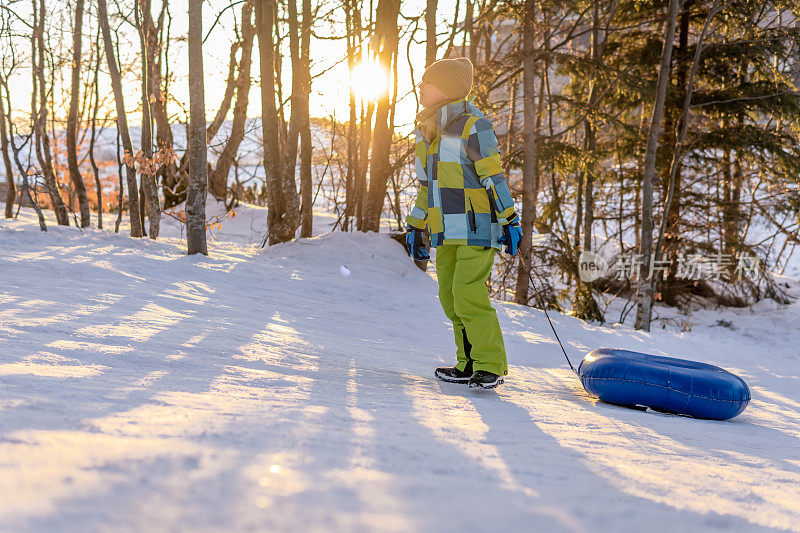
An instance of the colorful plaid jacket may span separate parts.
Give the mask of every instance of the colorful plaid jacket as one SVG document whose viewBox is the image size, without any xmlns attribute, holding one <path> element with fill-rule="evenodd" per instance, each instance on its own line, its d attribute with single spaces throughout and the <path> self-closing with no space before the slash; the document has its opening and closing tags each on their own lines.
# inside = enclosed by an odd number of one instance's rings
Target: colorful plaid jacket
<svg viewBox="0 0 800 533">
<path fill-rule="evenodd" d="M 517 219 L 514 204 L 502 169 L 497 139 L 490 122 L 470 100 L 461 99 L 446 105 L 436 111 L 436 136 L 429 143 L 419 126 L 415 129 L 416 171 L 420 184 L 418 195 L 411 213 L 406 219 L 407 223 L 419 229 L 429 228 L 432 247 L 447 244 L 461 244 L 501 248 L 497 241 L 502 234 L 501 226 Z M 491 207 L 489 195 L 493 197 L 496 210 Z"/>
</svg>

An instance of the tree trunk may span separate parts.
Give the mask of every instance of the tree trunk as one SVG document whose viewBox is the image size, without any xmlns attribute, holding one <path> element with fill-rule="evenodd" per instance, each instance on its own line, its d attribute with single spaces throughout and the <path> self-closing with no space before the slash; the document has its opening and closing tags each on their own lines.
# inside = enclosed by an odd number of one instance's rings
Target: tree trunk
<svg viewBox="0 0 800 533">
<path fill-rule="evenodd" d="M 741 234 L 742 216 L 740 208 L 741 201 L 742 185 L 744 178 L 744 171 L 742 164 L 741 156 L 734 149 L 733 156 L 733 177 L 730 208 L 730 235 L 727 243 L 731 254 L 738 253 L 741 243 Z"/>
<path fill-rule="evenodd" d="M 583 200 L 584 181 L 585 173 L 583 170 L 579 170 L 576 179 L 576 217 L 574 231 L 574 258 L 577 263 L 581 242 L 581 231 L 584 213 Z M 576 144 L 577 146 L 578 136 L 576 132 Z"/>
<path fill-rule="evenodd" d="M 636 173 L 634 181 L 634 232 L 635 236 L 634 249 L 639 251 L 641 247 L 641 216 L 642 184 L 644 172 L 644 156 L 646 148 L 646 114 L 643 102 L 640 111 L 640 121 L 638 130 L 639 136 L 637 137 L 645 142 L 636 142 L 636 154 L 637 164 Z"/>
<path fill-rule="evenodd" d="M 585 197 L 583 230 L 584 234 L 583 243 L 583 250 L 592 250 L 593 209 L 594 205 L 594 191 L 593 187 L 597 169 L 595 154 L 596 148 L 596 133 L 595 126 L 591 118 L 587 117 L 584 121 L 584 127 L 586 155 L 590 158 L 589 163 L 586 167 L 585 189 L 584 191 Z M 600 32 L 599 9 L 599 0 L 592 0 L 592 28 L 591 57 L 594 69 L 598 68 L 597 64 L 600 60 L 600 45 L 599 36 Z M 597 84 L 592 80 L 588 102 L 590 112 L 596 108 L 598 98 Z"/>
<path fill-rule="evenodd" d="M 44 179 L 56 218 L 59 225 L 69 225 L 67 209 L 61 197 L 53 165 L 49 138 L 47 130 L 47 96 L 44 72 L 45 65 L 44 52 L 45 47 L 43 35 L 44 31 L 46 14 L 44 0 L 40 0 L 38 10 L 39 14 L 37 19 L 37 8 L 34 0 L 34 30 L 33 35 L 36 42 L 36 50 L 38 64 L 34 70 L 37 80 L 39 92 L 38 111 L 35 122 L 37 158 L 42 169 Z"/>
<path fill-rule="evenodd" d="M 469 40 L 469 45 L 466 51 L 462 50 L 462 55 L 468 56 L 473 65 L 477 65 L 477 52 L 479 36 L 480 34 L 474 30 L 474 2 L 470 0 L 467 0 L 464 27 L 464 38 L 466 43 L 467 37 Z"/>
<path fill-rule="evenodd" d="M 9 140 L 7 128 L 7 118 L 3 101 L 2 92 L 0 92 L 0 150 L 2 154 L 6 177 L 7 185 L 7 189 L 5 201 L 5 218 L 13 218 L 13 208 L 16 197 L 16 189 L 9 152 Z M 0 87 L 4 87 L 4 82 L 0 74 Z"/>
<path fill-rule="evenodd" d="M 593 247 L 592 236 L 594 217 L 594 185 L 597 174 L 597 136 L 596 127 L 591 117 L 587 116 L 583 121 L 584 131 L 584 146 L 585 154 L 588 159 L 583 172 L 583 215 L 582 219 L 583 241 L 581 245 L 576 236 L 577 253 L 583 250 L 591 251 Z M 576 279 L 577 286 L 574 299 L 573 310 L 576 316 L 585 319 L 604 320 L 603 314 L 594 298 L 593 290 L 590 284 L 583 281 L 578 274 Z M 590 55 L 595 75 L 601 56 L 600 25 L 599 12 L 599 0 L 592 0 L 592 26 Z M 597 108 L 598 98 L 598 84 L 592 80 L 588 97 L 589 114 Z M 579 254 L 576 259 L 580 258 Z"/>
<path fill-rule="evenodd" d="M 289 46 L 292 74 L 292 83 L 290 99 L 291 103 L 291 113 L 287 132 L 286 155 L 285 161 L 286 167 L 285 171 L 287 176 L 295 176 L 301 109 L 301 87 L 303 82 L 300 67 L 299 18 L 297 10 L 297 0 L 288 0 L 288 15 L 287 19 L 289 36 Z M 277 70 L 279 78 L 281 71 Z"/>
<path fill-rule="evenodd" d="M 148 234 L 145 224 L 145 220 L 147 216 L 148 209 L 148 205 L 146 201 L 146 196 L 144 190 L 144 180 L 140 177 L 139 184 L 139 189 L 138 193 L 139 199 L 139 212 L 140 212 L 143 236 L 147 236 Z"/>
<path fill-rule="evenodd" d="M 702 30 L 696 41 L 694 58 L 688 72 L 685 58 L 688 46 L 689 18 L 688 8 L 689 0 L 685 3 L 680 23 L 679 44 L 681 53 L 678 65 L 678 86 L 683 92 L 683 104 L 678 116 L 678 125 L 672 159 L 667 179 L 667 192 L 663 212 L 667 214 L 662 219 L 654 253 L 655 259 L 660 259 L 662 254 L 662 243 L 665 243 L 666 251 L 669 256 L 670 266 L 666 282 L 659 280 L 663 300 L 669 305 L 677 305 L 675 288 L 678 269 L 678 247 L 680 240 L 680 227 L 679 229 L 681 198 L 681 177 L 684 143 L 688 131 L 690 106 L 694 89 L 694 82 L 704 47 L 704 42 L 712 20 L 720 9 L 721 0 L 716 0 L 709 11 Z"/>
<path fill-rule="evenodd" d="M 682 166 L 679 158 L 675 172 L 674 183 L 667 185 L 673 192 L 673 198 L 669 206 L 667 217 L 667 223 L 665 235 L 665 248 L 671 257 L 675 258 L 680 232 L 679 226 L 681 207 L 681 174 Z M 680 19 L 678 42 L 680 63 L 676 66 L 677 73 L 676 80 L 677 86 L 686 99 L 686 93 L 694 89 L 687 84 L 688 70 L 688 44 L 690 9 L 689 10 L 690 0 L 685 0 Z M 678 131 L 682 130 L 683 122 L 688 120 L 689 116 L 684 116 L 677 121 Z M 683 144 L 682 139 L 676 138 L 676 150 L 680 150 L 679 145 Z M 703 47 L 702 36 L 695 46 Z M 683 116 L 683 109 L 678 108 L 677 113 Z M 707 23 L 704 32 L 707 28 Z"/>
<path fill-rule="evenodd" d="M 312 237 L 313 215 L 312 207 L 313 199 L 313 189 L 311 172 L 312 152 L 312 144 L 310 128 L 310 120 L 309 99 L 311 86 L 310 67 L 310 41 L 312 18 L 310 0 L 303 0 L 302 6 L 301 51 L 300 61 L 301 93 L 299 101 L 300 105 L 300 155 L 301 209 L 301 237 Z"/>
<path fill-rule="evenodd" d="M 359 146 L 359 158 L 356 176 L 355 193 L 356 205 L 357 231 L 364 231 L 365 209 L 367 194 L 367 171 L 371 146 L 373 140 L 372 131 L 372 119 L 375 107 L 373 102 L 369 102 L 367 108 L 365 117 L 362 110 L 362 125 Z"/>
<path fill-rule="evenodd" d="M 357 106 L 352 87 L 349 88 L 349 118 L 347 134 L 347 165 L 345 181 L 345 208 L 341 227 L 342 231 L 349 231 L 351 222 L 355 209 L 355 178 L 357 174 L 358 150 Z M 360 29 L 356 32 L 360 25 L 360 14 L 353 7 L 349 0 L 346 6 L 346 22 L 348 67 L 351 71 L 355 66 L 357 57 L 356 38 L 360 39 Z"/>
<path fill-rule="evenodd" d="M 164 21 L 168 5 L 167 0 L 162 0 L 162 6 L 157 25 L 153 22 L 149 12 L 144 12 L 144 22 L 151 28 L 156 27 L 155 31 L 150 31 L 148 46 L 153 57 L 149 64 L 150 85 L 154 96 L 151 103 L 151 112 L 156 128 L 156 145 L 158 150 L 163 153 L 172 154 L 174 147 L 173 136 L 166 110 L 168 80 L 168 65 L 163 61 L 167 56 L 169 41 L 169 28 L 166 39 L 162 36 Z M 163 208 L 167 209 L 175 206 L 185 201 L 188 184 L 188 173 L 187 169 L 188 159 L 185 154 L 177 164 L 173 157 L 163 157 L 157 173 L 156 183 L 160 180 L 160 189 L 163 195 Z M 166 64 L 167 76 L 161 73 Z"/>
<path fill-rule="evenodd" d="M 733 234 L 732 215 L 731 209 L 732 201 L 732 180 L 731 150 L 727 148 L 723 150 L 722 173 L 723 182 L 722 183 L 722 200 L 721 204 L 722 218 L 722 249 L 728 254 L 732 248 L 735 238 Z"/>
<path fill-rule="evenodd" d="M 154 240 L 158 237 L 160 226 L 160 216 L 161 212 L 155 176 L 158 167 L 154 162 L 152 135 L 151 96 L 155 97 L 152 90 L 150 72 L 150 59 L 154 51 L 149 49 L 150 33 L 154 30 L 149 23 L 150 19 L 150 0 L 139 0 L 135 9 L 136 16 L 139 27 L 142 67 L 142 111 L 141 146 L 144 162 L 140 178 L 144 194 L 144 199 L 147 205 L 146 211 L 149 222 L 149 237 Z M 146 15 L 139 19 L 139 9 Z"/>
<path fill-rule="evenodd" d="M 693 91 L 687 82 L 689 70 L 688 59 L 688 45 L 690 8 L 691 0 L 685 0 L 679 16 L 678 31 L 678 47 L 676 51 L 676 93 L 683 93 L 683 99 L 676 98 L 676 104 L 673 114 L 677 117 L 675 121 L 677 125 L 673 154 L 675 169 L 671 168 L 667 177 L 665 189 L 668 201 L 655 249 L 655 258 L 660 259 L 663 254 L 669 259 L 670 263 L 666 282 L 660 280 L 662 299 L 668 305 L 677 305 L 675 290 L 678 267 L 678 250 L 680 239 L 680 221 L 682 190 L 682 151 L 685 134 L 684 122 L 688 121 L 688 108 L 682 109 L 682 100 L 687 102 L 687 92 Z M 701 49 L 703 45 L 701 36 L 698 40 L 696 46 Z M 663 253 L 661 243 L 663 237 Z"/>
<path fill-rule="evenodd" d="M 286 176 L 286 169 L 282 155 L 281 131 L 282 127 L 275 101 L 275 44 L 274 40 L 275 0 L 259 0 L 256 4 L 256 13 L 259 43 L 261 80 L 262 126 L 262 139 L 264 150 L 264 161 L 268 194 L 268 239 L 270 245 L 292 240 L 299 225 L 299 201 L 293 177 Z"/>
<path fill-rule="evenodd" d="M 527 305 L 529 298 L 529 279 L 532 256 L 532 235 L 535 221 L 536 203 L 537 158 L 534 87 L 535 86 L 534 25 L 535 0 L 525 0 L 525 14 L 522 31 L 522 59 L 523 113 L 524 117 L 523 124 L 523 170 L 521 227 L 523 235 L 519 248 L 520 260 L 517 276 L 515 294 L 515 302 Z"/>
<path fill-rule="evenodd" d="M 656 155 L 662 122 L 667 90 L 679 0 L 670 0 L 665 23 L 664 38 L 653 110 L 647 137 L 642 193 L 642 224 L 640 243 L 641 264 L 638 277 L 639 290 L 637 296 L 638 303 L 635 328 L 649 331 L 652 314 L 653 284 L 649 278 L 653 245 L 653 186 L 655 178 Z"/>
<path fill-rule="evenodd" d="M 115 223 L 115 233 L 119 233 L 119 229 L 121 224 L 123 212 L 124 196 L 123 168 L 121 150 L 121 134 L 118 126 L 116 137 L 116 150 L 118 179 L 118 194 L 117 201 L 118 211 Z"/>
<path fill-rule="evenodd" d="M 436 13 L 438 0 L 427 0 L 427 5 L 425 14 L 426 30 L 426 67 L 436 61 L 437 49 L 438 49 L 436 27 Z"/>
<path fill-rule="evenodd" d="M 492 59 L 492 43 L 493 27 L 491 22 L 486 22 L 483 27 L 484 53 L 484 63 L 489 64 Z"/>
<path fill-rule="evenodd" d="M 514 147 L 514 139 L 516 135 L 516 119 L 519 81 L 517 75 L 508 80 L 511 86 L 509 90 L 509 99 L 508 103 L 509 113 L 507 125 L 506 140 L 506 153 L 511 154 Z M 510 178 L 511 165 L 506 165 L 504 169 L 504 173 L 507 180 Z"/>
<path fill-rule="evenodd" d="M 120 72 L 116 60 L 108 19 L 106 0 L 98 0 L 98 18 L 102 29 L 107 63 L 109 68 L 115 100 L 117 116 L 117 125 L 123 146 L 128 190 L 128 204 L 130 224 L 130 236 L 135 237 L 142 237 L 142 227 L 139 206 L 138 187 L 136 177 L 136 170 L 132 159 L 134 154 L 127 122 Z"/>
<path fill-rule="evenodd" d="M 205 209 L 207 182 L 207 150 L 205 102 L 203 69 L 202 32 L 202 0 L 189 0 L 188 9 L 189 30 L 188 35 L 189 94 L 190 100 L 189 159 L 189 179 L 186 206 L 187 255 L 201 254 L 208 255 L 206 238 Z"/>
<path fill-rule="evenodd" d="M 727 254 L 734 254 L 740 249 L 740 214 L 741 188 L 743 177 L 743 170 L 740 159 L 736 153 L 728 149 L 724 152 L 725 160 L 723 168 L 724 183 L 723 220 L 723 251 Z"/>
<path fill-rule="evenodd" d="M 229 64 L 225 87 L 225 93 L 216 114 L 207 129 L 207 141 L 211 142 L 224 122 L 230 108 L 237 86 L 237 78 L 236 74 L 237 68 L 237 62 L 236 58 L 238 50 L 243 47 L 244 42 L 242 40 L 232 43 L 229 54 Z"/>
<path fill-rule="evenodd" d="M 103 229 L 103 195 L 102 186 L 99 174 L 99 169 L 94 155 L 97 136 L 97 115 L 99 111 L 99 104 L 100 90 L 98 82 L 101 58 L 100 45 L 99 47 L 100 33 L 98 30 L 95 46 L 97 55 L 94 71 L 92 98 L 92 108 L 91 129 L 89 151 L 89 156 L 93 171 L 95 181 L 97 201 L 97 225 L 98 229 Z"/>
<path fill-rule="evenodd" d="M 161 73 L 165 65 L 164 58 L 168 57 L 169 45 L 169 28 L 165 39 L 163 35 L 164 23 L 169 5 L 167 0 L 161 0 L 161 11 L 158 16 L 158 23 L 154 22 L 149 10 L 143 12 L 143 22 L 150 30 L 147 34 L 147 43 L 150 59 L 147 63 L 150 89 L 153 96 L 150 102 L 150 113 L 156 128 L 156 149 L 166 157 L 162 157 L 155 177 L 156 187 L 160 186 L 164 201 L 162 209 L 173 207 L 186 200 L 186 190 L 189 184 L 186 166 L 188 162 L 185 152 L 178 165 L 172 156 L 174 147 L 172 132 L 167 115 L 167 90 L 169 78 L 169 65 L 166 65 L 167 75 Z"/>
<path fill-rule="evenodd" d="M 289 124 L 285 174 L 286 178 L 294 181 L 297 160 L 298 138 L 301 138 L 305 159 L 301 161 L 301 185 L 300 190 L 302 202 L 300 208 L 301 237 L 310 237 L 312 226 L 312 186 L 311 181 L 310 148 L 309 93 L 310 75 L 308 71 L 310 60 L 308 56 L 310 39 L 310 5 L 306 6 L 306 0 L 303 0 L 303 15 L 302 30 L 298 28 L 297 0 L 288 0 L 288 18 L 292 72 L 291 116 Z"/>
<path fill-rule="evenodd" d="M 361 231 L 363 227 L 364 217 L 364 203 L 366 196 L 366 176 L 371 140 L 371 125 L 374 108 L 373 102 L 369 100 L 365 114 L 363 101 L 361 101 L 359 116 L 361 120 L 355 152 L 355 162 L 353 192 L 353 215 L 356 220 L 356 230 Z M 359 53 L 363 59 L 364 43 L 362 37 L 362 22 L 360 10 L 355 9 L 353 15 L 353 34 L 359 38 Z"/>
<path fill-rule="evenodd" d="M 75 9 L 75 26 L 73 32 L 73 41 L 71 79 L 71 95 L 67 123 L 66 141 L 67 159 L 70 178 L 79 204 L 81 217 L 81 227 L 87 227 L 91 223 L 89 204 L 85 184 L 81 175 L 78 163 L 77 146 L 78 113 L 81 69 L 82 27 L 84 0 L 76 0 Z"/>
<path fill-rule="evenodd" d="M 252 21 L 253 9 L 252 4 L 244 3 L 242 10 L 242 39 L 241 44 L 242 52 L 238 75 L 235 81 L 230 83 L 236 90 L 236 102 L 234 106 L 231 133 L 217 161 L 216 167 L 209 174 L 209 187 L 212 194 L 219 200 L 226 200 L 228 189 L 228 175 L 237 155 L 238 149 L 244 137 L 251 82 L 251 74 L 252 54 L 255 32 L 255 28 Z"/>
<path fill-rule="evenodd" d="M 583 225 L 582 229 L 583 233 L 583 237 L 582 250 L 591 250 L 593 245 L 592 242 L 594 195 L 594 181 L 597 170 L 594 159 L 596 148 L 596 132 L 594 127 L 588 120 L 584 122 L 584 145 L 586 154 L 590 159 L 587 165 L 584 174 L 584 207 Z"/>
<path fill-rule="evenodd" d="M 388 180 L 390 172 L 390 155 L 392 140 L 393 124 L 389 123 L 389 116 L 392 105 L 390 91 L 381 96 L 377 105 L 372 155 L 370 163 L 370 173 L 369 188 L 364 213 L 364 221 L 363 230 L 378 232 L 380 228 L 380 219 L 386 194 Z M 378 5 L 376 19 L 376 32 L 380 46 L 379 61 L 384 70 L 388 73 L 392 67 L 392 61 L 396 59 L 399 36 L 397 22 L 400 0 L 380 0 Z"/>
</svg>

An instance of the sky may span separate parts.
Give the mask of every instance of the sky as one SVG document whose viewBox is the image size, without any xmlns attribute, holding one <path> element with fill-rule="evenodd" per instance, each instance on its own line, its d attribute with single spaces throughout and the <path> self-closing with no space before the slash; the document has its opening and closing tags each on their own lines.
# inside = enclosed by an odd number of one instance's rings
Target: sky
<svg viewBox="0 0 800 533">
<path fill-rule="evenodd" d="M 348 103 L 350 79 L 346 62 L 346 46 L 344 40 L 319 39 L 314 36 L 311 43 L 312 72 L 313 80 L 310 104 L 311 116 L 346 120 L 349 115 Z M 240 5 L 226 10 L 214 7 L 223 3 L 206 1 L 204 5 L 204 33 L 208 34 L 204 47 L 204 67 L 207 119 L 212 119 L 223 97 L 228 68 L 230 46 L 234 38 L 234 16 L 238 19 L 241 13 Z M 410 47 L 410 62 L 406 53 L 409 35 L 401 37 L 398 71 L 399 84 L 396 123 L 399 130 L 409 130 L 416 111 L 414 95 L 408 94 L 412 86 L 409 62 L 413 66 L 417 83 L 424 68 L 425 44 L 424 18 L 420 18 L 418 30 Z M 188 30 L 187 0 L 171 2 L 172 13 L 171 36 L 178 39 L 170 45 L 170 69 L 177 76 L 169 88 L 176 102 L 170 103 L 169 112 L 183 119 L 188 111 L 187 51 L 184 38 Z M 140 112 L 136 111 L 141 95 L 137 74 L 139 70 L 139 43 L 134 28 L 118 18 L 115 3 L 110 0 L 109 9 L 113 25 L 119 25 L 121 66 L 128 69 L 123 81 L 130 124 L 140 123 Z M 12 104 L 15 118 L 27 117 L 30 109 L 30 70 L 26 68 L 30 46 L 25 37 L 26 27 L 18 21 L 15 56 L 23 58 L 23 64 L 11 78 Z M 60 0 L 48 6 L 52 24 L 49 29 L 49 42 L 54 46 L 62 45 L 67 52 L 71 46 L 72 14 L 64 0 Z M 320 36 L 344 35 L 344 11 L 334 3 L 320 0 L 311 5 L 320 5 L 319 13 L 332 13 L 328 20 L 318 20 L 314 32 Z M 69 92 L 69 65 L 65 65 L 56 75 L 57 116 L 66 117 Z M 83 59 L 87 62 L 91 55 L 91 43 L 96 32 L 95 2 L 91 1 L 84 19 Z M 114 104 L 104 59 L 101 64 L 100 85 L 108 113 L 114 115 Z M 405 24 L 403 17 L 420 17 L 424 10 L 425 0 L 404 0 L 401 6 L 401 25 Z M 448 21 L 452 21 L 454 5 L 440 1 L 438 24 L 440 32 L 446 33 Z M 251 89 L 248 116 L 261 116 L 259 88 L 255 82 Z M 291 84 L 289 59 L 285 56 L 284 98 Z M 257 41 L 254 46 L 252 73 L 259 78 Z M 0 54 L 6 67 L 11 51 L 4 45 L 0 45 Z M 362 84 L 370 85 L 375 76 L 361 75 Z M 26 4 L 14 9 L 24 17 L 28 16 Z M 219 22 L 208 32 L 219 15 Z"/>
</svg>

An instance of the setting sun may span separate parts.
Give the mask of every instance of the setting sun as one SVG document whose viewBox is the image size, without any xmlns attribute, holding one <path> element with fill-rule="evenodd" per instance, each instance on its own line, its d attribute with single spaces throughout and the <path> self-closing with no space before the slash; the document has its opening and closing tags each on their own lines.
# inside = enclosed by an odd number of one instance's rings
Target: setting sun
<svg viewBox="0 0 800 533">
<path fill-rule="evenodd" d="M 350 72 L 350 86 L 354 94 L 359 98 L 363 100 L 375 100 L 385 93 L 388 87 L 388 75 L 384 68 L 376 61 L 372 60 L 368 60 L 356 65 Z"/>
</svg>

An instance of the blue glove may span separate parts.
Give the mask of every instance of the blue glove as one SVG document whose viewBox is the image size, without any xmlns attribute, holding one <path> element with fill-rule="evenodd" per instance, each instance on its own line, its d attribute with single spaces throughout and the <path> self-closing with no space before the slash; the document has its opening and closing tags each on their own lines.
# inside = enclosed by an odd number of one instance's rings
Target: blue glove
<svg viewBox="0 0 800 533">
<path fill-rule="evenodd" d="M 515 221 L 502 226 L 503 231 L 503 235 L 498 238 L 498 243 L 506 246 L 505 251 L 508 254 L 512 256 L 516 255 L 520 243 L 522 238 L 522 231 L 518 222 Z"/>
<path fill-rule="evenodd" d="M 422 230 L 410 225 L 407 226 L 406 241 L 406 248 L 409 254 L 414 260 L 421 261 L 430 259 L 429 253 L 424 244 L 423 239 Z"/>
</svg>

